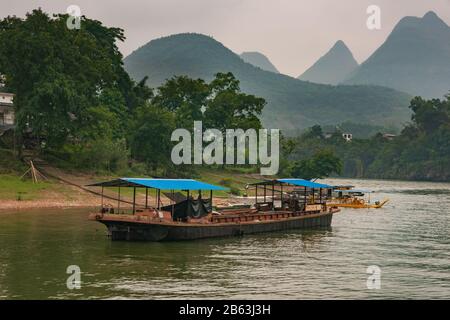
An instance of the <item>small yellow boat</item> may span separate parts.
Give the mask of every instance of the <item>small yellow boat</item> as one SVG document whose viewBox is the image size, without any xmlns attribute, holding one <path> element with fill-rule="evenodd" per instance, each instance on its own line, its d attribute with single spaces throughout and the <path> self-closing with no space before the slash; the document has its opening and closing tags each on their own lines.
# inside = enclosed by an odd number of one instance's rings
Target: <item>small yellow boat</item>
<svg viewBox="0 0 450 320">
<path fill-rule="evenodd" d="M 371 209 L 369 208 L 377 209 L 383 207 L 389 200 L 390 199 L 385 199 L 385 200 L 381 202 L 377 201 L 374 203 L 367 202 L 363 199 L 358 198 L 356 197 L 352 197 L 354 198 L 342 199 L 334 199 L 329 202 L 328 201 L 328 205 L 345 208 L 366 208 Z"/>
<path fill-rule="evenodd" d="M 334 195 L 331 200 L 326 203 L 330 205 L 343 208 L 351 208 L 360 209 L 364 208 L 369 209 L 378 209 L 383 207 L 390 199 L 386 199 L 382 201 L 376 201 L 372 204 L 370 200 L 370 195 L 371 191 L 361 190 L 356 190 L 351 186 L 337 186 L 333 191 Z M 363 198 L 366 193 L 370 194 L 369 195 L 369 200 L 367 201 Z"/>
</svg>

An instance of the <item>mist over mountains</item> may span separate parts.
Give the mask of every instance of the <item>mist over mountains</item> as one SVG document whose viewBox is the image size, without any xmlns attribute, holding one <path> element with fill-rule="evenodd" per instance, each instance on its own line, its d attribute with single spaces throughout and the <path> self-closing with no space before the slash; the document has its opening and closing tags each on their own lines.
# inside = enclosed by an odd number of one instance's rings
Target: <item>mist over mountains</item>
<svg viewBox="0 0 450 320">
<path fill-rule="evenodd" d="M 343 82 L 347 84 L 372 84 L 390 87 L 414 95 L 418 95 L 428 98 L 441 98 L 450 91 L 450 27 L 438 17 L 436 13 L 430 11 L 422 17 L 405 17 L 398 23 L 384 43 Z"/>
<path fill-rule="evenodd" d="M 358 63 L 354 58 L 351 52 L 343 41 L 340 40 L 335 43 L 333 47 L 313 65 L 301 75 L 297 79 L 319 83 L 336 85 L 343 81 L 358 67 Z"/>
<path fill-rule="evenodd" d="M 336 86 L 317 84 L 303 81 L 284 75 L 263 70 L 243 61 L 240 56 L 236 54 L 214 39 L 205 35 L 190 33 L 184 33 L 153 40 L 136 50 L 124 59 L 124 67 L 135 80 L 139 80 L 148 75 L 148 84 L 152 87 L 157 87 L 167 79 L 179 75 L 185 75 L 194 78 L 201 78 L 209 82 L 217 72 L 232 72 L 241 83 L 241 88 L 244 92 L 265 98 L 268 104 L 264 110 L 262 119 L 266 127 L 289 130 L 302 129 L 316 124 L 333 125 L 347 121 L 377 125 L 396 126 L 400 127 L 402 123 L 408 120 L 409 116 L 408 104 L 411 97 L 407 94 L 388 88 L 376 86 Z"/>
<path fill-rule="evenodd" d="M 270 61 L 266 56 L 258 52 L 244 52 L 240 54 L 240 56 L 244 61 L 258 67 L 263 70 L 272 72 L 276 73 L 280 73 L 277 69 Z"/>
</svg>

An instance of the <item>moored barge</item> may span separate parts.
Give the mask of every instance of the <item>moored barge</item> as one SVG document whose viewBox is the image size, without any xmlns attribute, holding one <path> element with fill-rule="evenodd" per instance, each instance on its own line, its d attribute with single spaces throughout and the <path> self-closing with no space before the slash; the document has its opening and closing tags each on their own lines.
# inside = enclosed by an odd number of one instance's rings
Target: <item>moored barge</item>
<svg viewBox="0 0 450 320">
<path fill-rule="evenodd" d="M 212 210 L 213 191 L 225 190 L 225 188 L 190 179 L 149 179 L 121 178 L 114 180 L 95 184 L 90 186 L 102 187 L 102 195 L 104 187 L 117 187 L 119 194 L 118 208 L 107 207 L 102 204 L 101 211 L 90 214 L 89 219 L 100 222 L 105 225 L 112 240 L 145 241 L 166 241 L 189 240 L 217 237 L 239 236 L 250 234 L 297 229 L 326 228 L 331 226 L 333 214 L 339 211 L 338 207 L 328 206 L 321 191 L 333 187 L 300 179 L 282 179 L 266 181 L 254 184 L 250 186 L 255 188 L 255 204 L 244 208 L 223 208 L 219 210 Z M 133 188 L 133 199 L 131 212 L 120 208 L 120 191 L 122 187 Z M 136 205 L 136 192 L 137 188 L 145 188 L 145 205 Z M 172 195 L 170 204 L 163 206 L 161 200 L 161 190 L 170 190 Z M 156 205 L 152 206 L 148 205 L 148 190 L 155 190 Z M 303 189 L 302 193 L 287 191 L 288 186 Z M 202 195 L 204 191 L 209 191 L 209 198 L 204 199 Z M 264 193 L 261 201 L 258 195 L 258 189 Z M 199 195 L 196 199 L 192 196 L 195 191 Z M 184 192 L 175 194 L 174 190 Z"/>
</svg>

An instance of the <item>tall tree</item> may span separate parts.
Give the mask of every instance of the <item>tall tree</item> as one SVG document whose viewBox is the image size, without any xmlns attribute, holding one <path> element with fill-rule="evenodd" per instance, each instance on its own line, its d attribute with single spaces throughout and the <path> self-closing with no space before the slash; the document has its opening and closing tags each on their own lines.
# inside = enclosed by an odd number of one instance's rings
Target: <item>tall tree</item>
<svg viewBox="0 0 450 320">
<path fill-rule="evenodd" d="M 208 85 L 202 79 L 192 79 L 185 76 L 177 76 L 166 81 L 163 85 L 158 88 L 155 96 L 152 100 L 152 103 L 157 106 L 165 108 L 170 111 L 175 113 L 177 126 L 181 128 L 191 129 L 194 121 L 203 119 L 202 108 L 206 105 L 208 97 L 210 93 Z"/>
<path fill-rule="evenodd" d="M 218 73 L 213 81 L 209 84 L 210 94 L 207 104 L 205 114 L 205 118 L 206 126 L 212 128 L 216 128 L 222 131 L 227 129 L 240 128 L 245 130 L 250 128 L 257 129 L 261 128 L 262 126 L 259 118 L 266 103 L 264 99 L 248 94 L 242 93 L 239 86 L 239 82 L 232 73 Z"/>
<path fill-rule="evenodd" d="M 292 167 L 291 174 L 293 177 L 297 177 L 309 180 L 314 179 L 324 178 L 334 173 L 340 173 L 342 169 L 342 163 L 340 159 L 332 152 L 328 150 L 323 150 L 318 152 L 311 158 L 298 161 L 294 162 Z"/>
<path fill-rule="evenodd" d="M 124 39 L 123 29 L 104 27 L 101 22 L 83 17 L 81 19 L 80 29 L 68 29 L 66 23 L 69 15 L 55 15 L 51 17 L 39 8 L 27 14 L 25 18 L 7 17 L 0 21 L 0 74 L 4 75 L 6 84 L 11 91 L 16 94 L 15 101 L 17 124 L 19 137 L 31 128 L 34 136 L 45 139 L 49 147 L 58 148 L 71 139 L 72 142 L 80 142 L 89 130 L 96 130 L 100 127 L 91 124 L 101 107 L 115 114 L 120 121 L 127 115 L 127 108 L 133 108 L 132 92 L 134 85 L 122 66 L 122 57 L 116 43 Z"/>
<path fill-rule="evenodd" d="M 132 123 L 132 131 L 130 141 L 132 156 L 135 159 L 145 163 L 150 170 L 154 172 L 159 168 L 166 168 L 170 165 L 171 147 L 172 149 L 171 135 L 175 127 L 175 118 L 174 113 L 164 108 L 162 108 L 150 104 L 146 104 L 136 110 L 136 116 Z"/>
</svg>

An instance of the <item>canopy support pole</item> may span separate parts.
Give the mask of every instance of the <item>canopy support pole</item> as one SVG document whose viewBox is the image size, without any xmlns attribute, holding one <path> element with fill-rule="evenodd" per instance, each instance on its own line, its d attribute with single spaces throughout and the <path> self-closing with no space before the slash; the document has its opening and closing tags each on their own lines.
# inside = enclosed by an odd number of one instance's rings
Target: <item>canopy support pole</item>
<svg viewBox="0 0 450 320">
<path fill-rule="evenodd" d="M 307 200 L 307 189 L 308 188 L 304 187 L 304 202 L 305 208 L 306 210 Z"/>
<path fill-rule="evenodd" d="M 170 198 L 172 198 L 171 200 L 171 216 L 173 220 L 174 214 L 174 207 L 176 203 L 177 202 L 173 201 L 172 200 L 174 197 L 174 190 L 171 190 L 172 197 Z"/>
<path fill-rule="evenodd" d="M 213 192 L 214 191 L 210 190 L 210 197 L 211 207 L 211 211 L 212 213 L 213 201 Z"/>
<path fill-rule="evenodd" d="M 102 186 L 101 197 L 101 206 L 103 210 L 104 202 L 104 186 Z"/>
<path fill-rule="evenodd" d="M 149 208 L 148 207 L 148 189 L 146 186 L 146 194 L 145 205 L 145 209 Z"/>
<path fill-rule="evenodd" d="M 120 203 L 121 189 L 119 185 L 118 190 L 118 213 L 120 213 Z"/>
<path fill-rule="evenodd" d="M 273 182 L 272 185 L 272 208 L 274 211 L 274 199 L 275 191 L 274 186 L 275 188 L 275 182 Z"/>
<path fill-rule="evenodd" d="M 160 189 L 157 189 L 157 200 L 158 202 L 157 207 L 159 211 L 160 209 Z"/>
<path fill-rule="evenodd" d="M 266 186 L 264 183 L 264 203 L 266 203 Z"/>
<path fill-rule="evenodd" d="M 280 184 L 281 190 L 281 205 L 282 209 L 284 209 L 283 198 L 283 184 Z"/>
<path fill-rule="evenodd" d="M 133 190 L 133 216 L 135 213 L 135 208 L 136 192 L 136 187 L 134 187 Z"/>
</svg>

